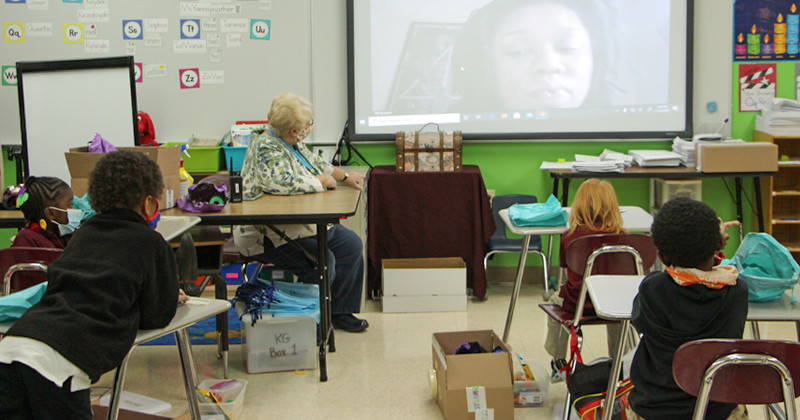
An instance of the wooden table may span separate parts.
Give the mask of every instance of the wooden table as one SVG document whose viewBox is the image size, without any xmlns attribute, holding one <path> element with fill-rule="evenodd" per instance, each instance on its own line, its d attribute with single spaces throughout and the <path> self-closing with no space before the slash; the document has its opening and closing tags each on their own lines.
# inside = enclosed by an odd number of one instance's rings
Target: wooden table
<svg viewBox="0 0 800 420">
<path fill-rule="evenodd" d="M 569 224 L 549 227 L 519 227 L 509 218 L 508 209 L 499 210 L 499 215 L 512 233 L 523 236 L 522 249 L 527 249 L 531 236 L 540 235 L 550 235 L 547 260 L 544 265 L 548 267 L 552 258 L 553 236 L 567 232 Z M 635 206 L 621 206 L 620 209 L 623 221 L 623 226 L 629 233 L 649 233 L 653 218 L 647 211 Z M 521 252 L 515 282 L 503 335 L 503 341 L 507 342 L 510 333 L 510 329 L 516 302 L 521 286 L 523 273 L 527 256 L 527 252 Z M 565 207 L 565 211 L 570 212 L 571 207 Z"/>
<path fill-rule="evenodd" d="M 320 323 L 321 338 L 319 351 L 320 371 L 320 381 L 327 381 L 327 372 L 326 357 L 328 351 L 335 352 L 335 345 L 331 314 L 331 304 L 327 254 L 328 249 L 327 234 L 327 225 L 340 223 L 340 219 L 354 215 L 360 199 L 360 191 L 341 185 L 338 189 L 321 193 L 287 196 L 265 195 L 256 200 L 237 203 L 229 203 L 218 213 L 195 213 L 183 212 L 178 207 L 162 211 L 162 216 L 197 216 L 201 218 L 200 225 L 253 225 L 276 224 L 315 224 L 317 228 L 318 251 L 317 256 L 317 269 L 319 276 L 321 318 Z"/>
<path fill-rule="evenodd" d="M 735 203 L 737 207 L 737 220 L 743 224 L 742 195 L 742 177 L 748 177 L 753 178 L 756 204 L 756 216 L 760 233 L 764 231 L 764 225 L 760 183 L 757 178 L 773 176 L 774 172 L 738 172 L 710 173 L 700 172 L 693 168 L 681 166 L 677 167 L 644 167 L 632 166 L 621 173 L 615 172 L 574 172 L 564 169 L 555 169 L 549 170 L 551 176 L 554 180 L 553 195 L 558 196 L 559 180 L 563 180 L 563 185 L 561 199 L 563 207 L 568 205 L 568 194 L 570 180 L 574 178 L 584 179 L 591 178 L 653 178 L 678 179 L 735 177 Z M 740 224 L 740 240 L 743 232 Z"/>
</svg>

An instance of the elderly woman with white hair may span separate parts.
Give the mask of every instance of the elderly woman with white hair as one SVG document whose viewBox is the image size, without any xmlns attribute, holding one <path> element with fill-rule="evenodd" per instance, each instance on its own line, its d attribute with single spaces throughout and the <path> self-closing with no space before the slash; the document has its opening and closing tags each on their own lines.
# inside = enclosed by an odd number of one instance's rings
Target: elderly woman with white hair
<svg viewBox="0 0 800 420">
<path fill-rule="evenodd" d="M 279 94 L 273 101 L 268 116 L 269 123 L 267 130 L 251 139 L 242 167 L 243 193 L 246 200 L 256 199 L 263 194 L 288 195 L 320 193 L 337 188 L 337 181 L 360 190 L 363 175 L 334 167 L 301 144 L 313 128 L 312 105 L 309 101 L 297 95 L 288 92 Z M 359 312 L 363 285 L 363 244 L 358 235 L 338 223 L 328 229 L 328 257 L 331 283 L 332 315 L 334 327 L 351 332 L 365 331 L 369 323 L 352 315 Z M 303 252 L 293 247 L 277 234 L 265 226 L 238 226 L 233 231 L 234 242 L 241 253 L 295 274 L 301 282 L 318 283 L 318 278 L 313 267 L 304 259 Z M 295 224 L 274 226 L 307 251 L 313 254 L 317 252 L 316 225 Z"/>
</svg>

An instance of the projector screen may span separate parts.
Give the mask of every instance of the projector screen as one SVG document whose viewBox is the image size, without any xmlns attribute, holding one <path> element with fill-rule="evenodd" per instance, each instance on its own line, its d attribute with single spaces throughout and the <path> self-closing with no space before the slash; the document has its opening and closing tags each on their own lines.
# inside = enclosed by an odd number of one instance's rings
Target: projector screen
<svg viewBox="0 0 800 420">
<path fill-rule="evenodd" d="M 466 140 L 547 139 L 617 139 L 668 138 L 691 135 L 692 0 L 348 0 L 348 24 L 349 138 L 358 141 L 392 140 L 397 131 L 416 131 L 429 122 L 437 123 L 442 130 L 461 130 Z"/>
</svg>

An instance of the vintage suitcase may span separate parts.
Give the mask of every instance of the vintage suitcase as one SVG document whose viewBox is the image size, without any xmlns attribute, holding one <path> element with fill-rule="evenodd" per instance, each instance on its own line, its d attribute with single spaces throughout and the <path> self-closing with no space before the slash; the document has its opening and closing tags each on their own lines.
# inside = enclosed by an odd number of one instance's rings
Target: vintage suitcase
<svg viewBox="0 0 800 420">
<path fill-rule="evenodd" d="M 462 131 L 431 131 L 425 132 L 421 130 L 414 132 L 396 132 L 396 172 L 462 172 Z"/>
</svg>

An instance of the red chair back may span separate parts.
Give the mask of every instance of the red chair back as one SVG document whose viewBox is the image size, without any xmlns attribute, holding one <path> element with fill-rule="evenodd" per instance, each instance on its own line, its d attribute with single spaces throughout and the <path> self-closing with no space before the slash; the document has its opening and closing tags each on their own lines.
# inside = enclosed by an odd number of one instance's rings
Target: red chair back
<svg viewBox="0 0 800 420">
<path fill-rule="evenodd" d="M 627 233 L 613 234 L 606 233 L 586 236 L 575 239 L 567 247 L 565 251 L 566 262 L 569 270 L 579 274 L 584 274 L 588 258 L 594 250 L 603 246 L 614 245 L 627 245 L 632 247 L 641 255 L 644 271 L 649 270 L 655 262 L 657 250 L 650 236 L 642 234 L 631 234 Z M 594 261 L 593 272 L 588 274 L 637 274 L 634 257 L 628 253 L 606 253 L 598 256 Z"/>
<path fill-rule="evenodd" d="M 62 254 L 62 249 L 37 248 L 33 247 L 10 247 L 12 248 L 0 249 L 0 280 L 4 277 L 9 268 L 16 264 L 23 263 L 39 263 L 48 266 Z M 47 280 L 45 272 L 26 272 L 16 273 L 11 279 L 11 290 L 14 291 L 22 290 L 43 282 Z"/>
<path fill-rule="evenodd" d="M 694 396 L 698 395 L 703 376 L 708 368 L 718 359 L 730 354 L 755 354 L 775 357 L 789 369 L 794 380 L 794 394 L 800 394 L 800 343 L 775 340 L 741 340 L 710 339 L 689 342 L 681 346 L 676 352 L 673 359 L 673 375 L 677 384 L 687 393 Z M 715 376 L 710 394 L 710 401 L 725 403 L 746 404 L 769 404 L 783 401 L 782 380 L 776 370 L 766 365 L 733 365 L 722 367 Z"/>
</svg>

